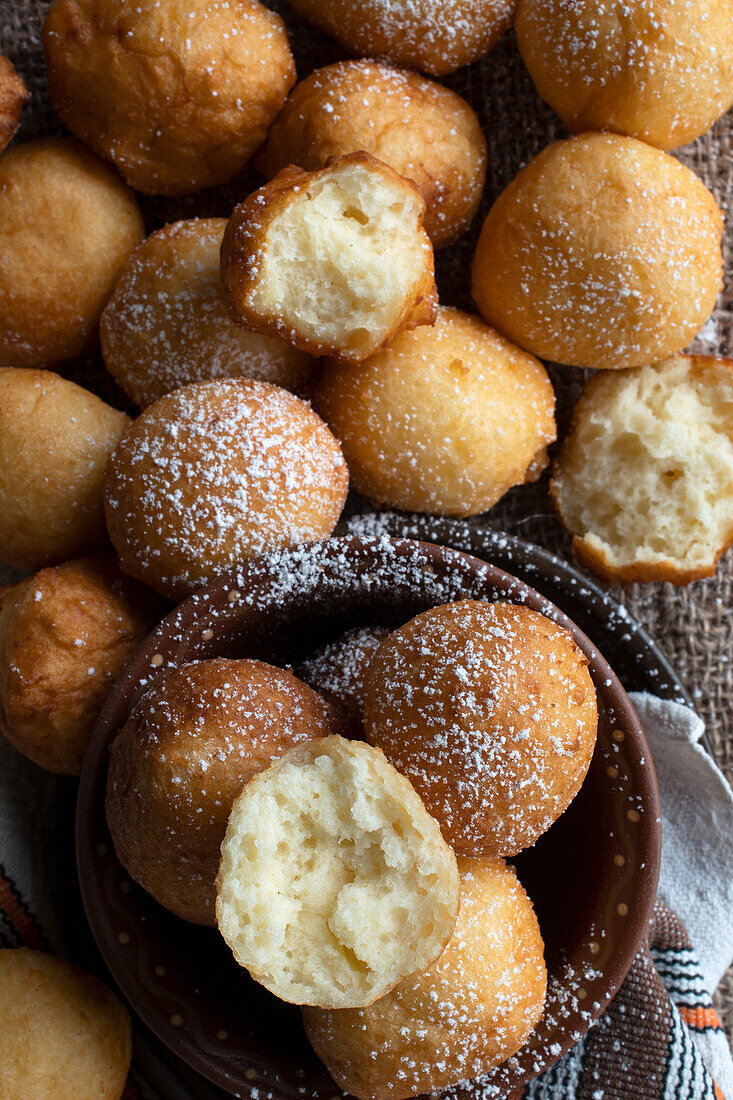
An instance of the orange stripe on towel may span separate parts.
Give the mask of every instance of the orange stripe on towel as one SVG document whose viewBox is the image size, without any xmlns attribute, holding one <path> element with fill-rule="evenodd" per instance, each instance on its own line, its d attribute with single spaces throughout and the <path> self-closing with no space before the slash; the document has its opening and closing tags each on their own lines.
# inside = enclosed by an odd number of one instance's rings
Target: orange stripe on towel
<svg viewBox="0 0 733 1100">
<path fill-rule="evenodd" d="M 701 1030 L 707 1028 L 720 1028 L 721 1024 L 716 1010 L 712 1007 L 696 1006 L 697 1007 L 678 1006 L 678 1010 L 683 1020 L 689 1027 Z"/>
<path fill-rule="evenodd" d="M 25 908 L 11 882 L 0 874 L 0 909 L 4 911 L 9 921 L 14 927 L 23 942 L 27 946 L 41 951 L 48 949 L 32 917 Z"/>
</svg>

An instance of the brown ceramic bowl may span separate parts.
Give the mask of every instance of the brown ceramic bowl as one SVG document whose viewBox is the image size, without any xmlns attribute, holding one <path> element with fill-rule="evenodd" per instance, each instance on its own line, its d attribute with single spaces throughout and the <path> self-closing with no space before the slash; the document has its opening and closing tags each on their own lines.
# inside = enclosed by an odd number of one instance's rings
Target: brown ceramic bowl
<svg viewBox="0 0 733 1100">
<path fill-rule="evenodd" d="M 599 700 L 599 733 L 596 751 L 583 789 L 566 813 L 535 846 L 516 860 L 520 876 L 535 904 L 545 941 L 550 979 L 546 1015 L 523 1050 L 482 1081 L 482 1094 L 501 1096 L 538 1075 L 580 1039 L 617 991 L 645 936 L 657 886 L 660 850 L 659 798 L 652 760 L 637 718 L 616 676 L 588 638 L 558 609 L 532 589 L 497 568 L 461 552 L 410 540 L 349 536 L 258 560 L 220 579 L 184 602 L 149 636 L 111 692 L 92 736 L 80 783 L 77 810 L 77 857 L 83 899 L 91 927 L 108 967 L 135 1012 L 175 1054 L 215 1084 L 237 1096 L 329 1100 L 340 1093 L 305 1041 L 298 1010 L 276 1000 L 249 979 L 214 930 L 188 925 L 169 914 L 129 880 L 115 856 L 103 814 L 109 746 L 137 699 L 162 672 L 187 661 L 222 656 L 254 656 L 277 663 L 295 660 L 352 625 L 375 621 L 399 624 L 428 607 L 462 597 L 525 603 L 571 629 L 589 661 Z M 452 1089 L 453 1098 L 471 1097 L 474 1089 Z"/>
</svg>

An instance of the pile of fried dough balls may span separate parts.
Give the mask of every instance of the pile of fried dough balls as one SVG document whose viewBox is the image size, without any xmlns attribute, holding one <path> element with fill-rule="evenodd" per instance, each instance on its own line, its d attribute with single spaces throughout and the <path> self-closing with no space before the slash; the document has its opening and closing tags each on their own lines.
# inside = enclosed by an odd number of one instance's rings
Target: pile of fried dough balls
<svg viewBox="0 0 733 1100">
<path fill-rule="evenodd" d="M 10 144 L 30 96 L 10 61 L 0 59 L 0 558 L 28 574 L 0 591 L 0 713 L 6 738 L 37 765 L 61 774 L 78 775 L 93 723 L 111 683 L 167 605 L 253 556 L 330 536 L 352 487 L 375 504 L 457 517 L 485 513 L 511 488 L 541 477 L 556 436 L 554 393 L 542 360 L 594 370 L 552 468 L 551 496 L 582 563 L 608 581 L 691 580 L 711 574 L 733 535 L 733 363 L 683 352 L 710 314 L 722 284 L 722 216 L 710 191 L 668 151 L 704 133 L 733 103 L 733 0 L 643 0 L 633 20 L 620 0 L 418 0 L 406 8 L 376 0 L 291 0 L 294 10 L 353 54 L 298 81 L 285 23 L 258 0 L 52 0 L 43 33 L 50 98 L 70 134 Z M 245 832 L 281 783 L 321 784 L 335 821 L 343 811 L 338 787 L 382 777 L 385 821 L 410 802 L 397 851 L 433 853 L 433 905 L 418 902 L 426 883 L 413 882 L 403 904 L 423 923 L 416 943 L 378 950 L 367 973 L 336 975 L 334 959 L 360 930 L 349 907 L 341 914 L 341 944 L 326 942 L 305 1019 L 310 1037 L 336 1077 L 359 1095 L 406 1096 L 437 1083 L 406 1071 L 410 1050 L 391 1052 L 400 1080 L 380 1094 L 358 1054 L 358 1034 L 383 1032 L 408 1003 L 426 1007 L 459 966 L 451 961 L 459 875 L 464 885 L 459 954 L 484 929 L 477 915 L 489 893 L 500 910 L 532 912 L 501 858 L 534 841 L 574 795 L 588 760 L 556 789 L 550 777 L 519 823 L 499 773 L 464 781 L 465 800 L 453 798 L 400 717 L 405 705 L 389 661 L 422 676 L 410 632 L 369 635 L 371 628 L 290 673 L 253 662 L 166 682 L 167 710 L 134 718 L 158 725 L 145 762 L 133 751 L 134 729 L 119 741 L 111 765 L 149 797 L 148 814 L 117 834 L 118 851 L 136 879 L 179 916 L 214 923 L 215 873 L 229 809 L 243 783 L 254 793 L 238 819 Z M 547 146 L 519 172 L 486 212 L 471 267 L 475 314 L 438 301 L 433 254 L 464 235 L 477 214 L 485 183 L 488 147 L 478 118 L 464 98 L 435 80 L 485 56 L 513 22 L 522 57 L 539 92 L 575 136 Z M 59 1003 L 90 997 L 89 1032 L 69 1062 L 109 1068 L 110 1083 L 94 1077 L 93 1096 L 118 1096 L 129 1048 L 117 1009 L 97 990 L 33 953 L 0 952 L 1 988 L 34 989 L 53 1030 Z M 176 812 L 204 831 L 190 867 L 178 849 L 152 859 L 143 841 L 163 834 L 154 791 L 173 790 L 162 747 L 181 727 L 214 746 L 236 725 L 254 755 L 225 754 L 211 788 L 198 790 Z M 226 218 L 192 217 L 146 231 L 136 195 L 182 196 L 231 181 L 249 164 L 267 180 Z M 240 932 L 235 843 L 218 901 L 236 955 L 277 993 L 303 997 L 302 944 L 293 941 L 287 982 Z M 134 419 L 62 376 L 67 367 L 100 346 L 107 372 L 139 412 Z M 49 1043 L 39 1058 L 28 1047 L 3 1095 L 22 1096 L 54 1056 Z M 573 650 L 535 621 L 524 623 L 533 652 L 574 664 Z M 461 1065 L 464 1075 L 506 1053 L 533 1015 L 529 1007 L 505 1042 Z M 255 728 L 247 726 L 219 679 L 235 676 L 239 698 L 257 700 Z M 211 728 L 189 710 L 192 690 L 223 705 Z M 125 815 L 125 784 L 109 795 L 113 819 Z M 498 849 L 481 845 L 500 820 L 509 832 Z M 342 1014 L 335 988 L 362 991 Z M 354 749 L 365 705 L 370 744 Z M 288 705 L 294 718 L 283 728 L 274 719 Z M 488 955 L 480 982 L 494 983 Z M 479 785 L 492 803 L 477 810 Z M 339 1069 L 334 1049 L 351 1052 Z M 314 736 L 327 747 L 312 758 Z"/>
</svg>

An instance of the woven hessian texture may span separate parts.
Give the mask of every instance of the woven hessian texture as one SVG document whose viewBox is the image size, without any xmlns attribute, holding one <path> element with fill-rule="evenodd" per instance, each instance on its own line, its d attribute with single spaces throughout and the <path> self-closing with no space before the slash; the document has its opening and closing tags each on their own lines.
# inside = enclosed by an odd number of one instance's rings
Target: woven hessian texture
<svg viewBox="0 0 733 1100">
<path fill-rule="evenodd" d="M 615 593 L 662 645 L 704 718 L 717 761 L 733 781 L 733 639 L 733 551 L 722 559 L 716 577 L 681 589 L 668 584 L 637 585 Z M 495 197 L 533 155 L 550 142 L 566 134 L 560 122 L 538 98 L 517 51 L 513 35 L 509 33 L 488 58 L 449 77 L 445 83 L 465 96 L 479 115 L 488 141 L 488 176 L 481 211 L 467 237 L 437 258 L 439 288 L 443 302 L 471 309 L 468 270 L 481 219 Z M 702 177 L 724 210 L 731 210 L 724 243 L 725 286 L 714 315 L 695 345 L 698 350 L 733 356 L 733 284 L 730 277 L 733 254 L 733 115 L 732 111 L 706 135 L 677 153 L 680 159 Z M 18 141 L 63 129 L 47 100 L 40 24 L 48 4 L 32 0 L 1 0 L 0 51 L 12 59 L 32 93 L 32 106 L 25 110 Z M 490 513 L 489 522 L 569 557 L 569 541 L 549 507 L 546 476 L 536 485 L 511 491 Z M 233 205 L 263 181 L 256 174 L 245 172 L 229 185 L 182 199 L 142 199 L 149 232 L 176 218 L 191 216 L 228 216 Z M 280 1 L 271 3 L 287 20 L 300 78 L 315 68 L 345 56 L 339 46 L 311 30 Z M 124 399 L 105 374 L 100 360 L 92 360 L 66 370 L 66 375 L 124 407 Z M 563 368 L 550 368 L 558 397 L 559 432 L 564 430 L 584 372 Z M 733 1041 L 733 967 L 717 994 L 729 1038 Z"/>
</svg>

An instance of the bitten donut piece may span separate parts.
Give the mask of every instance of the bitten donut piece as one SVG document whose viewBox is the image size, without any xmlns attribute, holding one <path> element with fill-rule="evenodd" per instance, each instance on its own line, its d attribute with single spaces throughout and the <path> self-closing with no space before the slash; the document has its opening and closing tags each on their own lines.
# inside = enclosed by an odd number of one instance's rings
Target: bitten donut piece
<svg viewBox="0 0 733 1100">
<path fill-rule="evenodd" d="M 0 588 L 0 730 L 19 751 L 44 769 L 62 774 L 79 775 L 89 736 L 110 686 L 151 627 L 163 613 L 163 605 L 152 593 L 121 573 L 112 554 L 92 556 L 44 570 L 13 585 Z"/>
<path fill-rule="evenodd" d="M 187 664 L 166 675 L 145 694 L 112 744 L 106 794 L 106 816 L 118 858 L 133 879 L 170 911 L 191 922 L 214 926 L 215 883 L 223 840 L 232 803 L 247 782 L 293 746 L 340 732 L 342 721 L 330 705 L 291 673 L 255 660 L 216 659 Z"/>
<path fill-rule="evenodd" d="M 353 54 L 381 57 L 437 76 L 447 74 L 485 56 L 509 28 L 517 0 L 413 0 L 408 4 L 385 0 L 291 0 L 291 6 L 310 23 L 336 39 Z"/>
<path fill-rule="evenodd" d="M 436 249 L 448 245 L 464 233 L 478 208 L 486 174 L 486 143 L 478 119 L 466 101 L 450 89 L 412 73 L 367 60 L 339 62 L 316 71 L 296 86 L 269 133 L 267 141 L 256 163 L 269 178 L 292 163 L 310 172 L 325 167 L 330 157 L 364 150 L 418 185 L 426 204 L 424 226 Z"/>
<path fill-rule="evenodd" d="M 367 153 L 356 153 L 335 159 L 323 170 L 309 173 L 290 166 L 236 207 L 225 231 L 221 256 L 221 272 L 233 314 L 246 328 L 281 337 L 306 352 L 333 355 L 345 361 L 360 361 L 387 343 L 399 329 L 434 322 L 436 302 L 432 245 L 422 225 L 426 205 L 417 187 Z"/>
<path fill-rule="evenodd" d="M 296 76 L 285 27 L 280 17 L 257 0 L 160 0 L 136 4 L 125 0 L 54 0 L 45 18 L 43 34 L 50 98 L 69 129 L 98 153 L 112 161 L 129 184 L 145 194 L 182 195 L 227 182 L 240 171 L 265 138 L 267 130 L 283 104 Z"/>
<path fill-rule="evenodd" d="M 17 130 L 22 109 L 30 102 L 30 95 L 22 79 L 8 58 L 0 53 L 0 153 L 7 147 Z"/>
<path fill-rule="evenodd" d="M 90 352 L 97 344 L 99 318 L 121 268 L 144 234 L 143 221 L 135 198 L 110 167 L 75 142 L 62 138 L 49 138 L 13 146 L 0 158 L 0 363 L 18 367 L 48 367 Z"/>
<path fill-rule="evenodd" d="M 31 570 L 104 547 L 107 543 L 103 506 L 103 477 L 109 457 L 130 419 L 78 385 L 47 371 L 0 367 L 0 560 Z"/>
<path fill-rule="evenodd" d="M 0 1096 L 5 1100 L 39 1100 L 52 1097 L 56 1100 L 121 1100 L 131 1062 L 131 1028 L 128 1013 L 116 996 L 96 978 L 83 972 L 64 960 L 39 951 L 19 948 L 0 950 Z"/>
<path fill-rule="evenodd" d="M 722 216 L 711 193 L 693 173 L 674 158 L 632 138 L 611 134 L 586 134 L 551 145 L 532 160 L 497 198 L 484 223 L 473 260 L 473 295 L 483 316 L 508 338 L 539 357 L 574 366 L 614 369 L 643 365 L 679 351 L 696 335 L 712 310 L 721 284 L 721 252 Z"/>
<path fill-rule="evenodd" d="M 524 606 L 467 600 L 435 607 L 417 616 L 385 639 L 373 659 L 366 675 L 364 725 L 367 741 L 381 748 L 392 764 L 410 779 L 450 844 L 462 853 L 512 856 L 534 843 L 566 809 L 581 787 L 591 761 L 598 727 L 596 696 L 585 657 L 569 633 L 544 616 Z"/>
<path fill-rule="evenodd" d="M 123 436 L 110 461 L 105 482 L 105 509 L 110 539 L 117 550 L 123 570 L 171 598 L 180 599 L 224 571 L 258 554 L 328 537 L 336 524 L 348 494 L 348 472 L 337 441 L 308 404 L 279 387 L 249 379 L 229 379 L 196 383 L 162 397 L 142 413 Z"/>
<path fill-rule="evenodd" d="M 713 574 L 719 558 L 733 540 L 733 360 L 680 355 L 663 362 L 615 375 L 599 374 L 587 384 L 575 409 L 573 424 L 554 466 L 551 492 L 560 517 L 573 535 L 573 549 L 579 560 L 600 577 L 613 582 L 662 581 L 683 584 Z"/>
<path fill-rule="evenodd" d="M 498 858 L 458 858 L 461 881 L 460 911 L 455 931 L 444 952 L 427 970 L 402 980 L 390 993 L 364 1008 L 333 1011 L 304 1007 L 303 1016 L 307 1036 L 339 1087 L 360 1100 L 399 1100 L 434 1091 L 483 1075 L 517 1052 L 543 1015 L 547 981 L 543 942 L 531 902 L 511 868 Z"/>
<path fill-rule="evenodd" d="M 627 0 L 520 0 L 514 24 L 520 51 L 538 91 L 572 131 L 596 130 L 613 131 L 636 137 L 662 149 L 676 148 L 704 133 L 733 104 L 733 0 L 645 0 L 630 7 Z"/>
<path fill-rule="evenodd" d="M 342 445 L 355 489 L 375 501 L 408 510 L 462 516 L 484 513 L 512 486 L 537 479 L 547 463 L 546 446 L 555 439 L 554 391 L 542 363 L 505 340 L 475 316 L 439 306 L 436 325 L 399 333 L 387 349 L 354 366 L 327 362 L 315 396 L 316 406 Z"/>
<path fill-rule="evenodd" d="M 216 923 L 238 962 L 271 992 L 288 1002 L 334 1008 L 363 1007 L 387 992 L 404 977 L 431 965 L 446 945 L 456 924 L 460 883 L 454 856 L 407 779 L 397 773 L 377 749 L 336 736 L 295 748 L 253 779 L 235 801 L 227 828 L 217 885 Z"/>
<path fill-rule="evenodd" d="M 390 632 L 385 626 L 363 626 L 350 629 L 333 641 L 321 647 L 295 667 L 295 671 L 304 681 L 330 701 L 347 719 L 356 736 L 360 736 L 363 710 L 363 691 L 364 679 L 371 660 L 382 641 Z"/>
<path fill-rule="evenodd" d="M 166 393 L 193 382 L 222 377 L 252 377 L 295 390 L 307 390 L 317 371 L 313 359 L 274 337 L 249 332 L 231 320 L 219 270 L 219 252 L 227 219 L 184 220 L 167 226 L 148 237 L 129 258 L 101 317 L 100 334 L 106 368 L 137 406 L 145 407 Z"/>
</svg>

